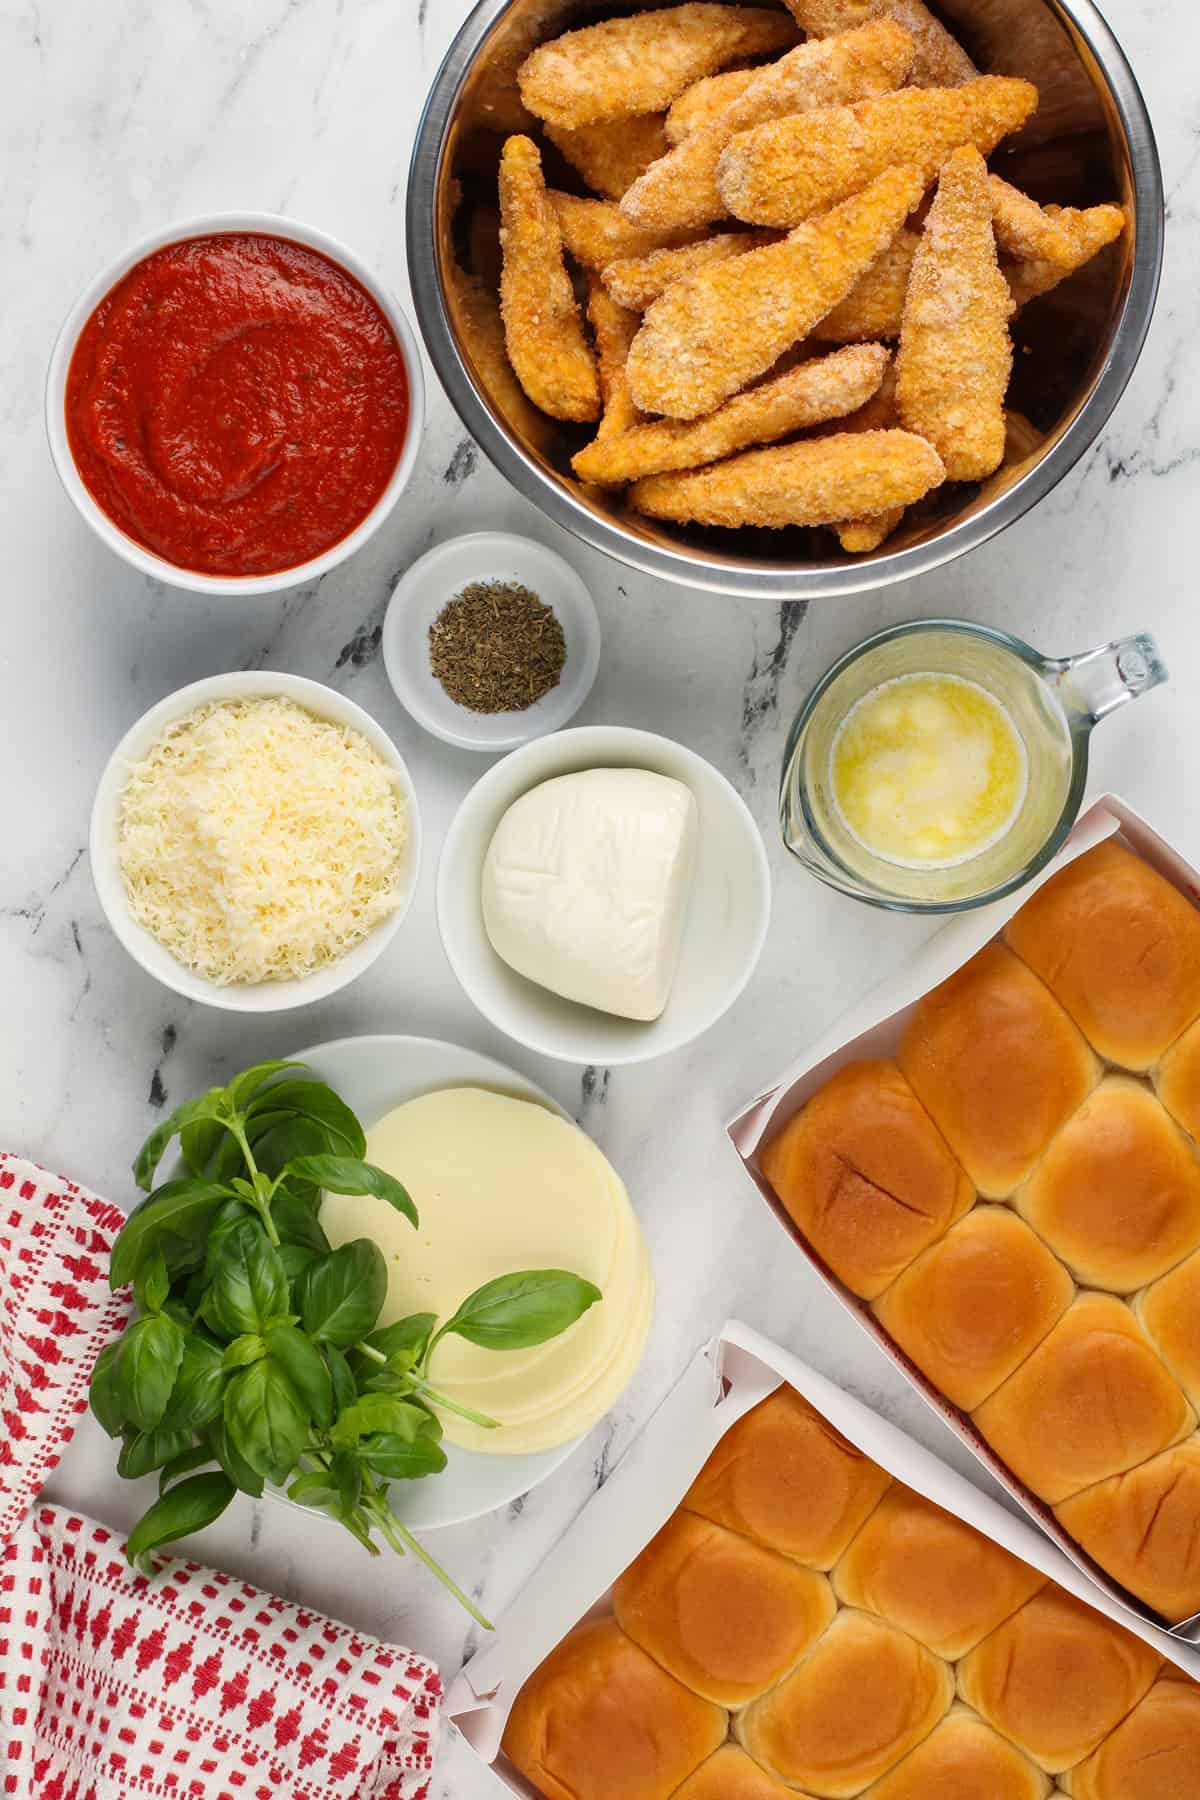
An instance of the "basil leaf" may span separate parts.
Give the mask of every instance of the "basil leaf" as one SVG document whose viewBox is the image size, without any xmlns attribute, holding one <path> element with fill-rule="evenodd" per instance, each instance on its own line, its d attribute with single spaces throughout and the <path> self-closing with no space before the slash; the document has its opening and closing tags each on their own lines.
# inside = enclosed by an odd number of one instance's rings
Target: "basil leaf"
<svg viewBox="0 0 1200 1800">
<path fill-rule="evenodd" d="M 361 1468 L 354 1454 L 338 1451 L 331 1457 L 329 1471 L 337 1487 L 339 1502 L 338 1517 L 344 1521 L 357 1509 L 361 1495 L 362 1485 Z"/>
<path fill-rule="evenodd" d="M 267 1348 L 264 1338 L 255 1332 L 239 1336 L 226 1346 L 221 1359 L 224 1371 L 231 1371 L 250 1365 L 267 1354 Z"/>
<path fill-rule="evenodd" d="M 159 1498 L 146 1512 L 130 1534 L 126 1546 L 126 1557 L 132 1564 L 161 1545 L 174 1542 L 214 1522 L 224 1511 L 234 1496 L 235 1486 L 225 1474 L 216 1471 L 193 1476 L 181 1482 Z"/>
<path fill-rule="evenodd" d="M 271 1217 L 282 1242 L 302 1247 L 321 1254 L 329 1253 L 330 1246 L 313 1206 L 283 1185 L 276 1191 L 271 1207 Z"/>
<path fill-rule="evenodd" d="M 287 1163 L 293 1156 L 326 1151 L 329 1145 L 324 1129 L 313 1121 L 285 1111 L 271 1111 L 249 1118 L 246 1129 L 257 1167 L 274 1176 L 281 1175 Z M 310 1183 L 309 1192 L 314 1193 Z"/>
<path fill-rule="evenodd" d="M 258 1222 L 248 1218 L 231 1226 L 216 1252 L 212 1284 L 206 1310 L 227 1337 L 259 1332 L 268 1319 L 287 1311 L 288 1281 L 279 1257 Z"/>
<path fill-rule="evenodd" d="M 214 1454 L 210 1446 L 205 1442 L 193 1446 L 174 1457 L 161 1468 L 159 1479 L 159 1493 L 165 1492 L 166 1488 L 183 1476 L 214 1461 Z"/>
<path fill-rule="evenodd" d="M 329 1370 L 320 1353 L 308 1337 L 291 1324 L 280 1324 L 269 1329 L 265 1336 L 271 1354 L 283 1370 L 310 1418 L 322 1431 L 331 1425 L 334 1415 L 333 1388 Z"/>
<path fill-rule="evenodd" d="M 425 1416 L 419 1430 L 420 1434 L 431 1438 L 438 1443 L 443 1439 L 444 1431 L 442 1421 L 432 1409 L 426 1399 L 413 1394 L 410 1398 L 410 1404 L 422 1410 Z"/>
<path fill-rule="evenodd" d="M 180 1152 L 185 1165 L 194 1176 L 211 1175 L 213 1163 L 224 1143 L 230 1143 L 237 1150 L 236 1141 L 229 1136 L 224 1125 L 212 1118 L 204 1118 L 185 1125 L 180 1134 Z"/>
<path fill-rule="evenodd" d="M 207 1290 L 208 1280 L 203 1268 L 192 1271 L 185 1283 L 181 1295 L 181 1305 L 194 1316 L 198 1310 Z"/>
<path fill-rule="evenodd" d="M 227 1182 L 244 1172 L 246 1166 L 242 1147 L 235 1137 L 228 1131 L 223 1131 L 207 1171 L 208 1179 Z"/>
<path fill-rule="evenodd" d="M 148 1247 L 139 1262 L 134 1278 L 134 1294 L 140 1308 L 145 1312 L 157 1312 L 162 1309 L 170 1294 L 170 1278 L 165 1257 L 160 1244 L 152 1243 Z"/>
<path fill-rule="evenodd" d="M 290 1288 L 295 1283 L 305 1268 L 314 1260 L 318 1253 L 312 1249 L 292 1243 L 281 1243 L 277 1252 Z"/>
<path fill-rule="evenodd" d="M 145 1253 L 151 1244 L 167 1238 L 190 1244 L 203 1239 L 218 1207 L 228 1196 L 228 1189 L 221 1185 L 186 1177 L 166 1183 L 157 1189 L 130 1215 L 114 1243 L 110 1263 L 110 1286 L 114 1291 L 132 1280 Z"/>
<path fill-rule="evenodd" d="M 90 1409 L 110 1439 L 120 1436 L 127 1421 L 125 1410 L 118 1397 L 115 1379 L 115 1365 L 119 1344 L 111 1343 L 101 1350 L 94 1366 L 89 1389 Z"/>
<path fill-rule="evenodd" d="M 301 1475 L 288 1489 L 288 1496 L 303 1505 L 316 1507 L 326 1511 L 343 1523 L 348 1522 L 358 1505 L 361 1494 L 361 1471 L 355 1457 L 343 1452 L 332 1457 L 328 1468 Z"/>
<path fill-rule="evenodd" d="M 441 1472 L 446 1466 L 447 1458 L 439 1443 L 423 1433 L 410 1441 L 396 1434 L 381 1433 L 366 1439 L 360 1446 L 359 1455 L 370 1470 L 386 1479 L 416 1479 Z"/>
<path fill-rule="evenodd" d="M 206 1285 L 212 1282 L 221 1253 L 224 1241 L 235 1227 L 244 1221 L 254 1221 L 257 1217 L 256 1213 L 235 1196 L 230 1196 L 219 1206 L 207 1229 L 204 1268 Z"/>
<path fill-rule="evenodd" d="M 162 1421 L 164 1428 L 200 1431 L 221 1413 L 225 1376 L 221 1350 L 207 1338 L 194 1333 L 185 1335 L 180 1365 Z"/>
<path fill-rule="evenodd" d="M 183 1355 L 184 1333 L 175 1321 L 161 1314 L 141 1316 L 127 1329 L 118 1346 L 112 1375 L 117 1403 L 124 1409 L 127 1419 L 142 1431 L 148 1431 L 159 1423 L 167 1406 Z"/>
<path fill-rule="evenodd" d="M 164 1466 L 190 1447 L 192 1435 L 189 1431 L 158 1429 L 131 1433 L 126 1438 L 117 1463 L 117 1473 L 124 1479 L 136 1479 Z"/>
<path fill-rule="evenodd" d="M 346 1346 L 360 1340 L 374 1327 L 387 1290 L 387 1269 L 383 1254 L 372 1241 L 360 1238 L 308 1264 L 295 1283 L 295 1297 L 305 1330 L 317 1341 Z"/>
<path fill-rule="evenodd" d="M 224 1089 L 212 1088 L 202 1095 L 183 1104 L 157 1126 L 144 1143 L 133 1164 L 133 1174 L 138 1186 L 148 1192 L 152 1186 L 154 1175 L 170 1141 L 187 1127 L 202 1120 L 222 1120 L 227 1116 L 228 1110 Z"/>
<path fill-rule="evenodd" d="M 289 1173 L 311 1181 L 334 1193 L 354 1195 L 372 1195 L 385 1201 L 407 1218 L 415 1228 L 419 1224 L 417 1210 L 406 1189 L 390 1175 L 372 1165 L 353 1158 L 335 1155 L 313 1155 L 296 1158 L 288 1166 Z"/>
<path fill-rule="evenodd" d="M 305 1067 L 301 1062 L 285 1060 L 267 1060 L 251 1066 L 234 1077 L 227 1085 L 224 1092 L 231 1108 L 238 1112 L 252 1110 L 252 1103 L 263 1087 L 272 1077 L 286 1069 Z"/>
<path fill-rule="evenodd" d="M 438 1337 L 453 1333 L 485 1349 L 512 1350 L 537 1346 L 561 1334 L 603 1295 L 593 1283 L 569 1272 L 557 1270 L 515 1272 L 490 1281 L 466 1299 L 439 1332 Z"/>
<path fill-rule="evenodd" d="M 257 1114 L 284 1112 L 311 1123 L 321 1130 L 325 1146 L 336 1154 L 360 1159 L 365 1153 L 365 1136 L 357 1117 L 332 1089 L 318 1081 L 289 1080 L 275 1084 L 256 1100 L 250 1109 L 251 1117 Z"/>
<path fill-rule="evenodd" d="M 356 1383 L 346 1358 L 341 1350 L 330 1344 L 325 1344 L 323 1354 L 330 1372 L 335 1412 L 340 1412 L 354 1403 L 357 1396 Z"/>
<path fill-rule="evenodd" d="M 374 1373 L 364 1375 L 364 1370 L 370 1368 L 370 1364 L 356 1362 L 359 1381 L 363 1392 L 375 1392 L 399 1394 L 407 1394 L 413 1387 L 412 1352 L 402 1352 L 395 1363 L 376 1369 Z"/>
<path fill-rule="evenodd" d="M 364 1395 L 337 1416 L 330 1435 L 334 1444 L 344 1447 L 353 1444 L 361 1437 L 374 1432 L 391 1433 L 412 1442 L 422 1431 L 423 1411 L 389 1394 L 372 1393 Z"/>
<path fill-rule="evenodd" d="M 398 1352 L 413 1351 L 413 1362 L 419 1361 L 424 1353 L 437 1322 L 435 1313 L 417 1313 L 408 1316 L 372 1333 L 365 1341 L 372 1347 L 390 1358 Z"/>
<path fill-rule="evenodd" d="M 222 1419 L 218 1419 L 210 1426 L 208 1435 L 214 1456 L 224 1471 L 238 1489 L 255 1498 L 262 1497 L 264 1484 L 263 1479 L 245 1460 L 231 1439 Z"/>
<path fill-rule="evenodd" d="M 289 1379 L 273 1358 L 267 1357 L 234 1375 L 225 1389 L 224 1417 L 227 1439 L 256 1473 L 281 1484 L 294 1469 L 308 1437 L 309 1424 L 305 1411 Z"/>
<path fill-rule="evenodd" d="M 288 1497 L 300 1505 L 322 1510 L 333 1510 L 340 1502 L 339 1491 L 328 1472 L 322 1469 L 301 1474 L 286 1489 Z"/>
</svg>

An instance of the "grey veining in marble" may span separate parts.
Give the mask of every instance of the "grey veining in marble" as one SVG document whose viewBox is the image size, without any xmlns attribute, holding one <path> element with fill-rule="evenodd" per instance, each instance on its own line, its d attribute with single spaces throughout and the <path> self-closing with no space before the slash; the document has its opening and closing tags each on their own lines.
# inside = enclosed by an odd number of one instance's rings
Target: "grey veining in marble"
<svg viewBox="0 0 1200 1800">
<path fill-rule="evenodd" d="M 809 608 L 737 603 L 653 584 L 561 537 L 499 480 L 434 387 L 420 470 L 404 503 L 368 550 L 309 589 L 239 605 L 198 600 L 137 577 L 97 545 L 59 491 L 43 442 L 40 386 L 58 321 L 95 269 L 159 223 L 225 207 L 273 208 L 324 227 L 354 246 L 406 296 L 403 226 L 407 156 L 424 92 L 469 0 L 0 0 L 0 503 L 4 548 L 0 666 L 4 847 L 0 862 L 0 1141 L 130 1203 L 130 1152 L 161 1110 L 240 1064 L 345 1033 L 396 1029 L 445 1036 L 519 1063 L 573 1109 L 627 1178 L 649 1238 L 659 1284 L 657 1319 L 645 1363 L 621 1404 L 548 1484 L 493 1518 L 435 1536 L 434 1549 L 495 1616 L 600 1481 L 700 1342 L 731 1312 L 770 1332 L 964 1468 L 964 1454 L 783 1244 L 722 1139 L 722 1119 L 926 935 L 923 923 L 871 913 L 815 885 L 784 855 L 775 830 L 775 783 L 786 724 L 814 675 L 857 638 L 895 619 L 947 612 L 1004 626 L 1057 653 L 1147 626 L 1159 635 L 1174 682 L 1108 725 L 1096 740 L 1093 787 L 1117 787 L 1200 861 L 1196 537 L 1200 443 L 1200 114 L 1195 97 L 1200 25 L 1188 0 L 1109 0 L 1108 13 L 1147 91 L 1165 162 L 1170 218 L 1164 289 L 1148 349 L 1106 436 L 1039 511 L 969 559 L 900 589 Z M 627 721 L 674 734 L 717 763 L 745 795 L 769 843 L 775 884 L 774 930 L 758 976 L 728 1018 L 702 1042 L 651 1068 L 582 1071 L 527 1056 L 482 1022 L 458 990 L 439 946 L 432 905 L 435 861 L 450 814 L 484 763 L 426 738 L 399 710 L 378 657 L 382 615 L 397 575 L 434 540 L 484 526 L 524 530 L 562 548 L 592 584 L 606 638 L 600 676 L 581 721 Z M 351 693 L 397 737 L 421 792 L 428 854 L 413 912 L 372 979 L 302 1014 L 241 1022 L 179 1001 L 144 977 L 108 935 L 90 885 L 85 845 L 93 785 L 115 740 L 157 698 L 205 672 L 266 665 L 297 671 Z M 200 1553 L 257 1581 L 433 1654 L 452 1672 L 475 1641 L 460 1615 L 416 1567 L 371 1565 L 331 1527 L 246 1501 L 206 1534 Z M 147 1498 L 113 1477 L 108 1442 L 85 1424 L 51 1491 L 120 1526 Z M 440 1800 L 483 1800 L 498 1789 L 461 1746 L 449 1744 L 433 1790 Z"/>
</svg>

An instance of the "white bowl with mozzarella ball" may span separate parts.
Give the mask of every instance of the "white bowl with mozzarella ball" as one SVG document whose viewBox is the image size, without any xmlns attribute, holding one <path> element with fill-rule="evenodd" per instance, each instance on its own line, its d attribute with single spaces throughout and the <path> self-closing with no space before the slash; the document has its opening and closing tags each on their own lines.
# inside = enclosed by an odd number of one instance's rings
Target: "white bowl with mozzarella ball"
<svg viewBox="0 0 1200 1800">
<path fill-rule="evenodd" d="M 267 1013 L 295 1008 L 331 996 L 364 973 L 380 957 L 400 928 L 416 887 L 421 855 L 421 824 L 416 793 L 407 765 L 390 738 L 364 709 L 321 683 L 279 671 L 237 671 L 204 679 L 175 691 L 145 713 L 121 739 L 101 776 L 92 809 L 89 844 L 92 877 L 103 912 L 116 937 L 140 967 L 166 987 L 191 1000 L 232 1012 Z M 341 956 L 303 977 L 244 984 L 218 984 L 184 965 L 132 915 L 120 864 L 119 833 L 121 803 L 131 767 L 145 757 L 166 728 L 207 704 L 262 698 L 288 699 L 317 718 L 358 731 L 394 775 L 405 806 L 407 830 L 400 902 L 368 935 Z"/>
<path fill-rule="evenodd" d="M 446 836 L 437 877 L 437 917 L 446 955 L 464 992 L 492 1024 L 529 1049 L 566 1062 L 609 1067 L 651 1060 L 679 1049 L 709 1029 L 739 997 L 758 963 L 770 919 L 771 883 L 764 843 L 750 811 L 725 777 L 692 749 L 657 734 L 625 727 L 599 726 L 565 730 L 533 741 L 503 758 L 468 792 Z M 497 828 L 512 803 L 546 781 L 578 771 L 623 768 L 646 769 L 680 782 L 692 792 L 697 810 L 694 859 L 677 965 L 666 1007 L 657 1019 L 641 1023 L 564 998 L 515 971 L 493 948 L 485 923 L 482 887 L 486 855 Z"/>
</svg>

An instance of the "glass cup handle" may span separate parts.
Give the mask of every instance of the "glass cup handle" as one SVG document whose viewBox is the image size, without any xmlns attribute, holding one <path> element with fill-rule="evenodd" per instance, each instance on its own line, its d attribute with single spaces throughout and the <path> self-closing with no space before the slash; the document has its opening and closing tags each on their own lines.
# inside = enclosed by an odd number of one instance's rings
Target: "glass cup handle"
<svg viewBox="0 0 1200 1800">
<path fill-rule="evenodd" d="M 1168 671 L 1154 636 L 1148 633 L 1139 633 L 1109 643 L 1078 655 L 1048 664 L 1049 677 L 1068 715 L 1094 725 L 1123 705 L 1167 681 Z"/>
</svg>

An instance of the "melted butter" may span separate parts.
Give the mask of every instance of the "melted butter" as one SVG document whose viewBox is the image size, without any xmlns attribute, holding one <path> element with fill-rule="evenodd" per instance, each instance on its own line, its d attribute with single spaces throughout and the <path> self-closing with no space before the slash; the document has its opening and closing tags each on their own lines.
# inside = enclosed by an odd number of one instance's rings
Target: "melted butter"
<svg viewBox="0 0 1200 1800">
<path fill-rule="evenodd" d="M 1026 747 L 1007 710 L 992 694 L 972 681 L 954 675 L 913 673 L 880 684 L 855 704 L 838 730 L 831 752 L 831 783 L 835 805 L 845 827 L 865 849 L 884 860 L 914 868 L 948 867 L 967 861 L 993 846 L 1010 830 L 1024 803 L 1028 779 Z"/>
</svg>

